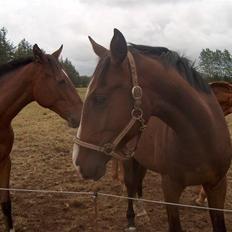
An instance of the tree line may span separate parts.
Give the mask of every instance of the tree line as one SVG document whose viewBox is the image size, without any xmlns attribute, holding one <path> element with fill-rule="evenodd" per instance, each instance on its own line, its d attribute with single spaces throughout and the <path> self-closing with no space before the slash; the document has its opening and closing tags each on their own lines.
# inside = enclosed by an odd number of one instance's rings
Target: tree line
<svg viewBox="0 0 232 232">
<path fill-rule="evenodd" d="M 217 80 L 232 82 L 232 56 L 226 48 L 222 51 L 218 49 L 214 51 L 207 48 L 201 51 L 197 68 L 198 70 L 207 81 L 219 81 Z M 32 46 L 25 38 L 21 40 L 16 47 L 11 41 L 7 39 L 7 31 L 4 27 L 0 29 L 0 65 L 14 59 L 27 56 L 33 56 L 32 50 Z M 90 77 L 86 76 L 80 76 L 74 65 L 72 63 L 68 58 L 64 58 L 66 59 L 61 59 L 61 63 L 64 69 L 76 87 L 86 87 L 90 81 Z"/>
<path fill-rule="evenodd" d="M 21 57 L 33 56 L 32 46 L 25 38 L 20 41 L 16 46 L 7 38 L 7 29 L 3 27 L 4 28 L 0 28 L 0 65 L 8 62 L 14 59 L 23 58 Z M 86 76 L 80 76 L 74 65 L 72 63 L 68 58 L 63 59 L 62 57 L 60 61 L 65 71 L 68 75 L 75 86 L 76 87 L 87 87 L 90 80 L 90 77 Z"/>
</svg>

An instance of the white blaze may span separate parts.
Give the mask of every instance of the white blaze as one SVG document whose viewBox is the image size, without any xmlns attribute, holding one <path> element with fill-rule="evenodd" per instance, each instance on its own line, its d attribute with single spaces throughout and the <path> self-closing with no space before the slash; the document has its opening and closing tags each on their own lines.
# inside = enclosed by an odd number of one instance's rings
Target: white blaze
<svg viewBox="0 0 232 232">
<path fill-rule="evenodd" d="M 64 69 L 62 69 L 62 71 L 64 74 L 66 78 L 70 79 L 67 73 L 66 73 Z"/>
<path fill-rule="evenodd" d="M 74 143 L 73 147 L 73 151 L 72 158 L 73 164 L 76 169 L 78 169 L 78 166 L 76 165 L 76 161 L 78 157 L 79 151 L 79 145 L 75 143 Z M 79 138 L 80 138 L 81 128 L 81 123 L 80 121 L 80 125 L 78 129 L 76 137 Z"/>
<path fill-rule="evenodd" d="M 74 143 L 73 147 L 72 160 L 74 167 L 76 168 L 80 175 L 81 175 L 80 171 L 80 167 L 76 165 L 76 161 L 78 157 L 79 152 L 80 148 L 79 150 L 79 145 L 75 143 Z M 76 137 L 80 139 L 82 127 L 82 121 L 83 111 L 81 115 L 80 125 L 78 129 Z M 86 98 L 89 92 L 89 91 L 93 78 L 92 78 L 89 84 L 86 92 L 85 97 Z"/>
</svg>

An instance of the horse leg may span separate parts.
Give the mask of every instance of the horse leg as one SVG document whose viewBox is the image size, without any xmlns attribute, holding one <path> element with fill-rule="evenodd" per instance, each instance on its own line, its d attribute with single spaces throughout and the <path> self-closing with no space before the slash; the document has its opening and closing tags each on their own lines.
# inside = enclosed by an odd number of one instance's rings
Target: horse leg
<svg viewBox="0 0 232 232">
<path fill-rule="evenodd" d="M 129 197 L 135 197 L 137 190 L 137 184 L 134 180 L 134 174 L 135 176 L 134 169 L 134 162 L 132 159 L 124 162 L 123 161 L 125 176 L 124 174 L 125 178 L 124 179 L 127 191 L 128 198 Z M 126 218 L 127 216 L 128 226 L 127 231 L 136 231 L 135 222 L 135 215 L 133 207 L 133 200 L 129 199 L 128 200 L 128 204 L 127 213 Z"/>
<path fill-rule="evenodd" d="M 6 229 L 8 231 L 12 232 L 14 231 L 13 226 L 12 216 L 11 207 L 11 202 L 10 195 L 8 190 L 4 190 L 0 191 L 1 206 L 5 221 Z M 3 188 L 9 188 L 9 181 L 11 165 L 11 161 L 9 155 L 0 165 L 0 187 Z"/>
<path fill-rule="evenodd" d="M 226 177 L 224 177 L 216 186 L 204 185 L 204 187 L 208 200 L 208 204 L 210 208 L 218 208 L 223 209 L 225 200 L 227 184 L 226 183 Z M 224 217 L 224 212 L 220 211 L 210 210 L 210 214 L 211 220 L 213 227 L 213 231 L 216 232 L 226 232 L 226 229 Z"/>
<path fill-rule="evenodd" d="M 178 203 L 182 192 L 184 190 L 184 186 L 172 180 L 169 176 L 165 175 L 165 177 L 163 174 L 162 179 L 162 186 L 164 194 L 164 198 L 166 202 L 174 203 Z M 172 232 L 182 232 L 182 230 L 180 222 L 179 211 L 177 206 L 171 205 L 166 205 L 167 212 L 169 225 L 169 231 Z"/>
<path fill-rule="evenodd" d="M 137 184 L 138 182 L 137 191 L 138 198 L 142 198 L 143 194 L 143 180 L 146 174 L 146 169 L 142 167 L 142 166 L 138 164 L 138 169 L 136 174 L 136 178 L 138 178 Z M 138 217 L 147 215 L 147 213 L 145 209 L 142 201 L 137 201 L 135 207 L 136 205 L 137 210 L 136 215 Z"/>
<path fill-rule="evenodd" d="M 196 205 L 201 206 L 203 206 L 206 201 L 207 203 L 207 199 L 206 194 L 203 187 L 202 188 L 201 186 L 200 191 L 198 195 L 197 199 L 195 199 L 195 201 Z"/>
</svg>

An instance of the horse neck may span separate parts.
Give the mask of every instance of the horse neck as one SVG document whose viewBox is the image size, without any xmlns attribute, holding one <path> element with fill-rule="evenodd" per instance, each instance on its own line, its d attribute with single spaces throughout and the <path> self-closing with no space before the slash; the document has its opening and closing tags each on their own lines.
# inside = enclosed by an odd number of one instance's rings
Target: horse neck
<svg viewBox="0 0 232 232">
<path fill-rule="evenodd" d="M 152 116 L 157 116 L 176 132 L 181 141 L 190 146 L 194 146 L 199 143 L 199 140 L 204 141 L 207 136 L 209 142 L 213 135 L 212 128 L 214 116 L 210 108 L 206 102 L 210 95 L 204 94 L 201 95 L 182 78 L 179 73 L 172 68 L 167 68 L 155 61 L 148 60 L 147 64 L 144 63 L 140 65 L 141 76 L 145 76 L 147 78 L 141 79 L 144 90 L 144 95 L 148 99 Z M 148 70 L 157 70 L 154 72 L 148 72 Z"/>
<path fill-rule="evenodd" d="M 22 108 L 34 100 L 33 97 L 33 89 L 32 87 L 33 79 L 36 73 L 33 68 L 33 63 L 30 63 L 13 71 L 9 73 L 5 74 L 5 77 L 1 77 L 0 84 L 0 89 L 1 93 L 0 100 L 0 113 L 1 125 L 8 125 L 11 121 L 19 112 Z"/>
</svg>

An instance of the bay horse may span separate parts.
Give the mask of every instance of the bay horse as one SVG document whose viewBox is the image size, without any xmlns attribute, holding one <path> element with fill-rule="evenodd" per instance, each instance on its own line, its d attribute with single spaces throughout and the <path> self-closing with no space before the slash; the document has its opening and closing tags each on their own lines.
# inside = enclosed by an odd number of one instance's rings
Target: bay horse
<svg viewBox="0 0 232 232">
<path fill-rule="evenodd" d="M 232 113 L 232 84 L 228 82 L 224 81 L 216 81 L 214 82 L 210 82 L 209 84 L 215 95 L 222 109 L 225 116 L 231 113 Z"/>
<path fill-rule="evenodd" d="M 136 193 L 138 194 L 138 197 L 142 197 L 142 184 L 144 176 L 145 176 L 146 170 L 142 167 L 134 160 L 124 162 L 113 159 L 112 162 L 112 178 L 120 181 L 121 185 L 126 185 L 129 198 L 130 197 L 135 197 Z M 232 84 L 228 82 L 222 81 L 217 81 L 211 82 L 209 84 L 215 95 L 222 109 L 225 116 L 232 113 Z M 134 228 L 134 217 L 133 202 L 129 199 L 128 206 L 128 211 L 127 215 L 131 215 L 128 223 L 129 228 Z M 202 186 L 199 194 L 195 201 L 197 205 L 203 206 L 206 200 L 206 195 Z M 148 128 L 145 132 L 151 134 L 155 125 L 155 124 Z M 142 212 L 138 213 L 143 215 L 146 211 L 141 208 Z M 143 148 L 142 151 L 147 149 Z M 148 146 L 145 143 L 144 146 Z M 152 148 L 150 148 L 152 153 Z"/>
<path fill-rule="evenodd" d="M 143 197 L 142 196 L 142 186 L 144 177 L 146 173 L 146 169 L 138 163 L 135 159 L 131 159 L 127 161 L 120 161 L 113 159 L 113 166 L 112 164 L 113 172 L 114 177 L 118 177 L 120 182 L 123 184 L 125 182 L 128 194 L 128 197 L 136 197 L 136 193 L 139 198 Z M 232 84 L 224 81 L 213 82 L 209 83 L 210 86 L 218 101 L 225 116 L 232 113 Z M 147 155 L 145 153 L 149 153 L 154 154 L 154 144 L 147 141 L 154 141 L 155 139 L 153 133 L 154 129 L 155 131 L 156 124 L 151 122 L 155 122 L 155 118 L 154 121 L 149 122 L 147 127 L 141 136 L 143 143 L 140 143 L 140 149 L 141 155 Z M 135 220 L 134 222 L 135 215 L 133 207 L 133 201 L 129 199 L 128 202 L 127 216 L 128 220 L 128 229 L 135 232 Z M 195 201 L 197 205 L 203 206 L 206 201 L 206 194 L 202 186 L 199 194 Z M 137 215 L 145 215 L 147 210 L 140 206 Z M 117 173 L 118 170 L 116 165 L 120 166 L 119 173 Z"/>
<path fill-rule="evenodd" d="M 107 162 L 112 158 L 124 160 L 134 157 L 139 164 L 146 168 L 160 173 L 162 178 L 162 186 L 165 201 L 176 203 L 186 186 L 195 185 L 203 185 L 207 195 L 209 206 L 213 208 L 224 208 L 224 204 L 226 192 L 226 174 L 230 165 L 232 153 L 229 132 L 221 108 L 209 86 L 200 76 L 196 70 L 192 67 L 186 58 L 180 56 L 175 52 L 170 51 L 161 56 L 156 53 L 164 48 L 135 45 L 128 46 L 122 33 L 115 28 L 109 50 L 98 44 L 90 38 L 94 51 L 100 58 L 87 91 L 86 98 L 83 107 L 81 120 L 73 150 L 73 162 L 81 176 L 86 179 L 98 180 L 105 174 Z M 167 210 L 169 226 L 169 231 L 182 231 L 179 215 L 178 207 L 171 205 L 167 205 Z M 213 232 L 226 232 L 224 213 L 220 211 L 210 210 Z M 148 136 L 145 141 L 140 135 L 150 117 L 156 127 L 152 132 L 153 140 Z M 141 145 L 146 142 L 153 145 L 153 152 L 140 152 Z"/>
<path fill-rule="evenodd" d="M 14 60 L 0 66 L 0 140 L 0 188 L 9 188 L 9 182 L 11 166 L 10 152 L 11 152 L 14 139 L 14 133 L 11 124 L 12 119 L 18 114 L 21 109 L 34 100 L 40 105 L 49 109 L 55 112 L 60 116 L 68 121 L 70 127 L 77 127 L 79 124 L 82 106 L 82 102 L 74 87 L 58 60 L 59 57 L 62 50 L 62 46 L 52 54 L 44 54 L 40 48 L 35 44 L 33 47 L 33 51 L 34 57 L 23 58 Z M 6 230 L 11 232 L 14 231 L 13 226 L 10 195 L 8 190 L 0 191 L 1 206 L 5 221 Z"/>
</svg>

